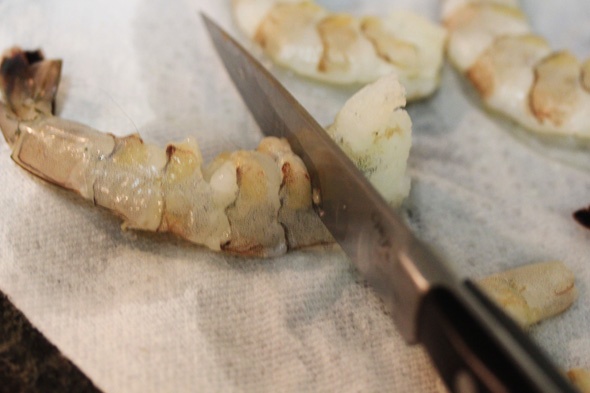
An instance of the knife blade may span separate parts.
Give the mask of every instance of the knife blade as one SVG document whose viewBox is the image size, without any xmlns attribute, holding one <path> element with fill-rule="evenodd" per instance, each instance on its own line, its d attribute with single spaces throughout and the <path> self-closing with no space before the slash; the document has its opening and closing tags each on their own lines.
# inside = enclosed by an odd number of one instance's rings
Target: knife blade
<svg viewBox="0 0 590 393">
<path fill-rule="evenodd" d="M 387 203 L 314 119 L 272 75 L 234 39 L 206 15 L 201 14 L 212 41 L 230 77 L 264 135 L 286 138 L 294 151 L 303 159 L 310 175 L 316 209 L 322 221 L 364 278 L 389 308 L 397 328 L 409 344 L 419 343 L 424 346 L 447 387 L 454 392 L 572 392 L 576 391 L 540 348 L 529 339 L 516 324 L 488 299 L 471 280 L 463 280 L 411 232 L 403 220 Z"/>
</svg>

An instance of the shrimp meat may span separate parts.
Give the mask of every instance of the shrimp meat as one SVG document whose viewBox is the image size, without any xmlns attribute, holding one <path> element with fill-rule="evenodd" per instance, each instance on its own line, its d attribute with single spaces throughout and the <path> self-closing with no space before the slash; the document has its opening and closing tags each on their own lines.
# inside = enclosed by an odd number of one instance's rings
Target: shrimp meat
<svg viewBox="0 0 590 393">
<path fill-rule="evenodd" d="M 560 261 L 533 264 L 495 274 L 481 279 L 479 283 L 483 290 L 523 327 L 526 328 L 543 320 L 556 315 L 568 309 L 578 296 L 573 273 Z"/>
</svg>

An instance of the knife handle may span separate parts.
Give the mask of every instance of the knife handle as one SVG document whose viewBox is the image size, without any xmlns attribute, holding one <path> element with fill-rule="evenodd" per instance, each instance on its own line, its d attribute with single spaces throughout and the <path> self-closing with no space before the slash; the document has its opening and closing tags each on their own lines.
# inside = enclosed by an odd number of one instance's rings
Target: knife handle
<svg viewBox="0 0 590 393">
<path fill-rule="evenodd" d="M 472 282 L 466 281 L 464 286 L 473 302 L 462 301 L 449 290 L 438 288 L 431 290 L 424 299 L 421 308 L 418 326 L 419 341 L 423 344 L 440 375 L 449 389 L 454 393 L 505 392 L 531 393 L 548 392 L 562 392 L 573 393 L 577 392 L 545 355 L 525 334 L 519 326 L 503 312 Z M 481 318 L 482 312 L 495 319 L 496 328 L 492 329 Z M 509 337 L 508 341 L 502 338 Z"/>
</svg>

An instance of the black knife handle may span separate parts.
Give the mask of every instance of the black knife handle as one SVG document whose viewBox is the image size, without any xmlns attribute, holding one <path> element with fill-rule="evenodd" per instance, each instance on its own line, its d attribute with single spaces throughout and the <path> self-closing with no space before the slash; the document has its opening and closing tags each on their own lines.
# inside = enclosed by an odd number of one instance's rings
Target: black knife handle
<svg viewBox="0 0 590 393">
<path fill-rule="evenodd" d="M 450 291 L 442 288 L 431 290 L 424 298 L 420 313 L 418 327 L 419 340 L 424 346 L 447 387 L 454 393 L 505 392 L 531 393 L 548 392 L 577 392 L 545 355 L 526 335 L 521 328 L 482 293 L 475 284 L 468 281 L 464 283 L 467 292 L 474 301 L 468 304 Z M 499 324 L 495 329 L 491 329 L 481 319 L 482 312 L 492 316 Z M 516 344 L 507 345 L 498 335 L 507 333 Z"/>
</svg>

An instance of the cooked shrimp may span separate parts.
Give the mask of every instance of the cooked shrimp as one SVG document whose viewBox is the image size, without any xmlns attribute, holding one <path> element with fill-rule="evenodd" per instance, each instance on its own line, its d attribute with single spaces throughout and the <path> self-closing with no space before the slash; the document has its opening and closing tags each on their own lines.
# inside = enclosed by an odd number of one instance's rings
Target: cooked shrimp
<svg viewBox="0 0 590 393">
<path fill-rule="evenodd" d="M 305 76 L 319 80 L 338 84 L 369 83 L 384 75 L 395 72 L 405 88 L 408 100 L 423 98 L 433 93 L 438 85 L 446 33 L 442 28 L 420 16 L 406 11 L 398 11 L 387 17 L 367 17 L 357 18 L 350 15 L 332 13 L 309 0 L 233 0 L 234 15 L 237 23 L 247 36 L 256 41 L 275 62 Z"/>
<path fill-rule="evenodd" d="M 210 248 L 245 255 L 270 256 L 282 254 L 290 249 L 333 241 L 313 209 L 310 179 L 302 160 L 292 152 L 287 141 L 275 138 L 263 138 L 256 151 L 238 151 L 222 154 L 205 166 L 198 144 L 190 138 L 180 143 L 171 143 L 165 149 L 146 143 L 137 134 L 121 137 L 102 133 L 84 125 L 53 116 L 53 103 L 61 73 L 61 61 L 44 59 L 40 52 L 24 52 L 19 49 L 11 49 L 0 64 L 0 87 L 4 93 L 5 103 L 0 103 L 0 127 L 6 140 L 11 147 L 13 160 L 25 169 L 45 180 L 75 192 L 97 205 L 107 208 L 122 218 L 124 228 L 172 233 L 187 240 Z M 403 91 L 395 79 L 389 78 L 376 83 L 375 94 L 384 94 L 383 86 Z M 393 113 L 399 102 L 394 105 L 385 103 L 380 106 Z M 382 128 L 395 126 L 384 115 Z M 406 157 L 409 144 L 400 148 L 401 156 Z M 361 126 L 370 114 L 359 113 Z M 403 123 L 404 132 L 411 132 L 407 121 Z M 373 121 L 371 127 L 377 130 L 381 127 Z M 350 145 L 363 143 L 364 136 Z"/>
<path fill-rule="evenodd" d="M 526 328 L 543 320 L 556 315 L 568 309 L 577 297 L 577 291 L 573 274 L 562 262 L 547 262 L 533 264 L 495 274 L 481 279 L 479 283 L 485 292 L 493 299 L 511 316 L 523 327 Z"/>
<path fill-rule="evenodd" d="M 575 56 L 566 51 L 554 52 L 543 38 L 532 33 L 525 16 L 515 0 L 446 0 L 442 9 L 443 18 L 449 33 L 447 52 L 449 57 L 459 71 L 465 75 L 471 82 L 487 106 L 519 123 L 527 129 L 544 134 L 590 138 L 590 62 L 581 63 Z"/>
</svg>

